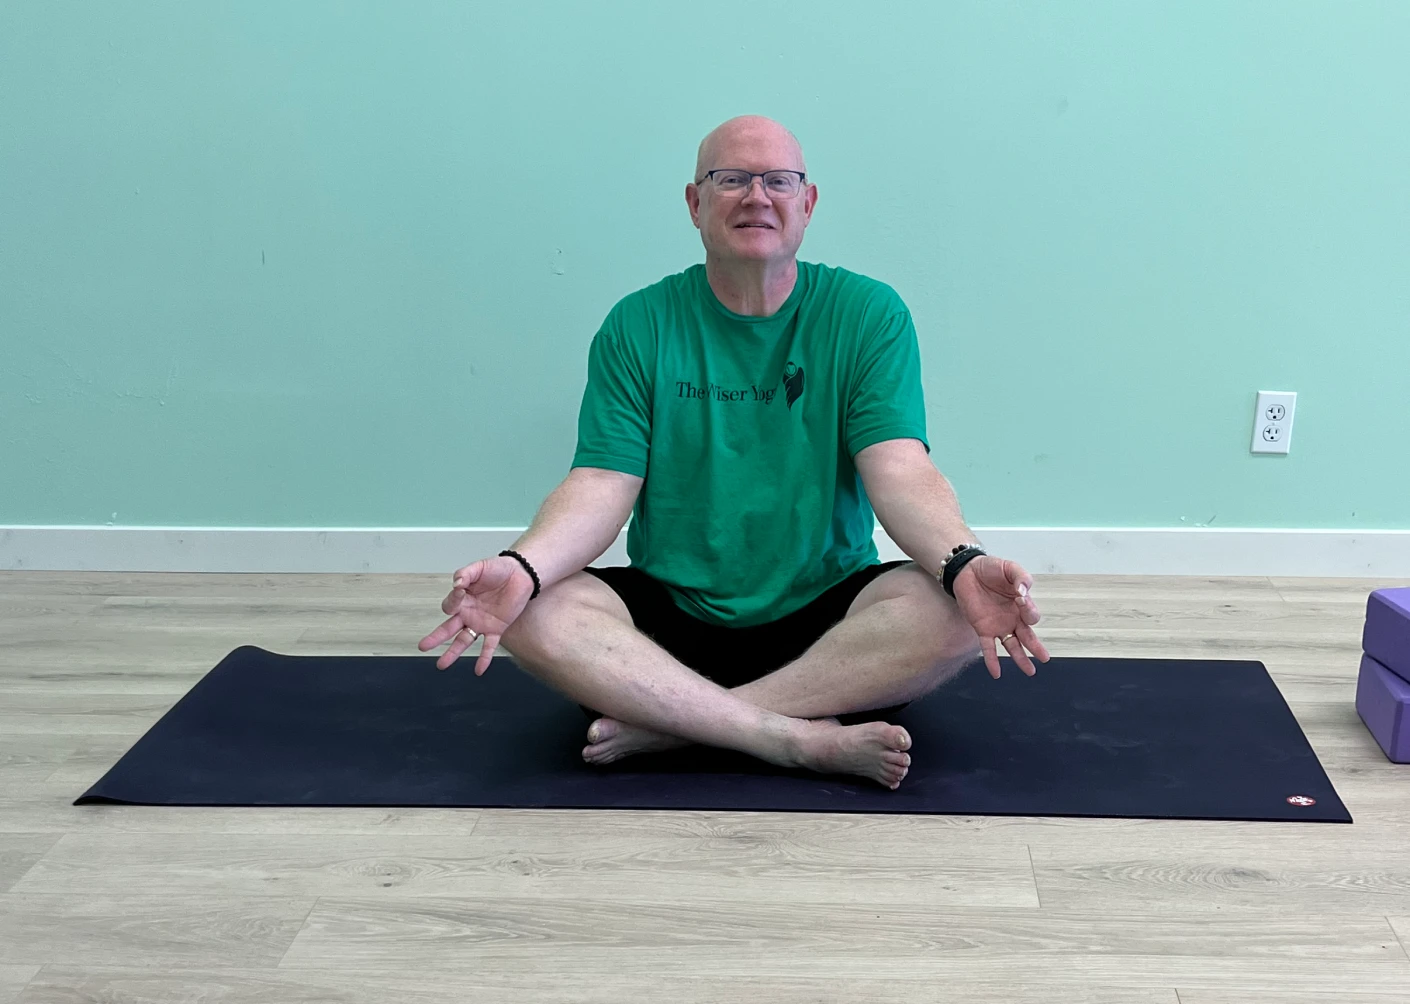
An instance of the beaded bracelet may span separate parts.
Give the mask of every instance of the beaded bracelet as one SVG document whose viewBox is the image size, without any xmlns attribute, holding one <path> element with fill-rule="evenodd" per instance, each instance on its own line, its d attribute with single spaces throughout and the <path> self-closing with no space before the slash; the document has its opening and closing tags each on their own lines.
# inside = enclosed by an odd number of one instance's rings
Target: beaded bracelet
<svg viewBox="0 0 1410 1004">
<path fill-rule="evenodd" d="M 528 561 L 520 554 L 513 550 L 507 549 L 499 552 L 499 556 L 508 556 L 517 560 L 529 574 L 534 584 L 533 592 L 530 597 L 530 601 L 540 594 L 540 581 L 538 575 Z"/>
</svg>

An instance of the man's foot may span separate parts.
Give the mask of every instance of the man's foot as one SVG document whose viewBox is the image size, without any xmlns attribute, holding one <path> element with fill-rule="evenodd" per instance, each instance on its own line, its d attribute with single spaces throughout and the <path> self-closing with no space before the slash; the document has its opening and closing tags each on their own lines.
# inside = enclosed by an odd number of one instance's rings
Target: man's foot
<svg viewBox="0 0 1410 1004">
<path fill-rule="evenodd" d="M 802 734 L 798 749 L 798 765 L 820 772 L 854 774 L 872 779 L 893 791 L 907 774 L 911 761 L 908 751 L 912 741 L 904 728 L 881 722 L 871 722 L 850 726 L 813 721 Z"/>
<path fill-rule="evenodd" d="M 881 722 L 870 722 L 852 726 L 841 726 L 833 719 L 810 722 L 800 740 L 795 760 L 797 765 L 823 773 L 843 773 L 864 776 L 894 791 L 906 775 L 912 759 L 908 753 L 912 740 L 904 728 Z M 604 765 L 637 753 L 663 751 L 691 745 L 687 740 L 641 728 L 603 716 L 591 724 L 587 736 L 589 744 L 583 751 L 583 757 L 589 764 Z"/>
<path fill-rule="evenodd" d="M 583 760 L 596 765 L 604 765 L 637 753 L 665 751 L 694 745 L 687 740 L 635 726 L 605 716 L 593 721 L 587 732 L 588 745 L 582 752 Z M 837 719 L 830 717 L 818 721 L 838 725 Z"/>
<path fill-rule="evenodd" d="M 637 753 L 664 751 L 691 745 L 689 741 L 638 727 L 607 717 L 602 717 L 591 723 L 587 733 L 588 746 L 582 752 L 583 759 L 592 764 L 603 765 Z"/>
</svg>

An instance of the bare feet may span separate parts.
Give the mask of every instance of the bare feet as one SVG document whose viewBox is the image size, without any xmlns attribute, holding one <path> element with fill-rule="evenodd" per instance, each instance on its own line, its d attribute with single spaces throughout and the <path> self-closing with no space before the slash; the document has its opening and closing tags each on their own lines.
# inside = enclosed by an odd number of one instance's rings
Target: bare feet
<svg viewBox="0 0 1410 1004">
<path fill-rule="evenodd" d="M 846 773 L 867 777 L 894 791 L 907 774 L 911 761 L 908 752 L 912 741 L 904 728 L 881 722 L 868 722 L 848 727 L 826 722 L 811 722 L 802 736 L 798 751 L 798 765 L 824 773 Z"/>
<path fill-rule="evenodd" d="M 602 717 L 591 723 L 587 733 L 588 746 L 582 752 L 583 759 L 592 764 L 603 765 L 637 753 L 663 751 L 691 745 L 689 741 L 638 727 L 607 717 Z"/>
<path fill-rule="evenodd" d="M 807 727 L 799 743 L 793 764 L 824 773 L 847 773 L 866 777 L 894 790 L 906 776 L 911 760 L 908 750 L 912 742 L 905 729 L 882 722 L 872 722 L 845 727 L 830 718 L 806 723 Z M 637 753 L 663 751 L 691 745 L 687 740 L 641 728 L 603 716 L 593 722 L 587 733 L 588 745 L 581 754 L 588 763 L 603 765 Z"/>
<path fill-rule="evenodd" d="M 583 759 L 592 764 L 603 765 L 637 753 L 666 751 L 692 745 L 690 741 L 625 723 L 603 715 L 589 726 L 587 733 L 588 744 L 582 752 Z M 837 718 L 826 718 L 821 721 L 837 724 Z"/>
</svg>

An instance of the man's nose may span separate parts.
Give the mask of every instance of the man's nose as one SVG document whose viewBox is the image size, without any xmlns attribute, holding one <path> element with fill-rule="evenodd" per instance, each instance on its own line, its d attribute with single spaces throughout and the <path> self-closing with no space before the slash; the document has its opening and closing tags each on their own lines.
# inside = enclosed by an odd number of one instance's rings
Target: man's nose
<svg viewBox="0 0 1410 1004">
<path fill-rule="evenodd" d="M 746 203 L 761 204 L 771 204 L 762 180 L 759 176 L 750 179 L 749 185 L 741 201 Z"/>
</svg>

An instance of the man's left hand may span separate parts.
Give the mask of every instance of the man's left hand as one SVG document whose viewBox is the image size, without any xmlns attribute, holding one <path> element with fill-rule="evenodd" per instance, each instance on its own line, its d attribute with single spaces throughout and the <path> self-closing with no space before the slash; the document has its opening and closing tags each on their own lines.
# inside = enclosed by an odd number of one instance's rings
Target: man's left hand
<svg viewBox="0 0 1410 1004">
<path fill-rule="evenodd" d="M 1040 621 L 1040 614 L 1031 596 L 1032 578 L 1017 562 L 985 555 L 970 561 L 958 574 L 953 585 L 956 600 L 961 611 L 978 635 L 985 663 L 991 676 L 998 680 L 1000 672 L 996 638 L 1025 674 L 1032 676 L 1037 672 L 1029 656 L 1029 652 L 1041 662 L 1047 662 L 1051 656 L 1031 628 Z"/>
</svg>

